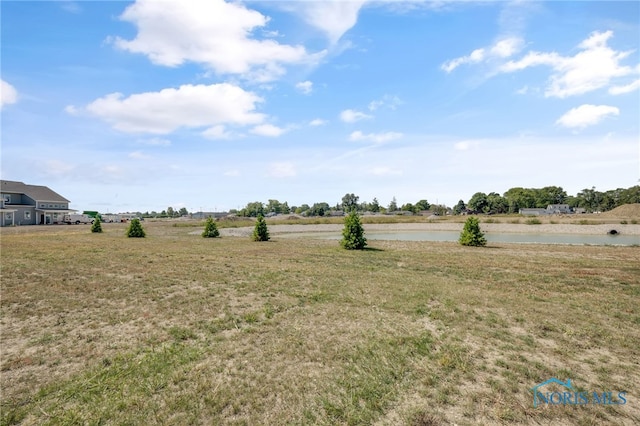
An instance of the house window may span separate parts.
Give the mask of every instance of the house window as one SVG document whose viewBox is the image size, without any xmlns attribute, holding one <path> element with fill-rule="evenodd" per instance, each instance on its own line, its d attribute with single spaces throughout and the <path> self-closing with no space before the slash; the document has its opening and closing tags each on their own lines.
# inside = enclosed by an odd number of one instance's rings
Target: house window
<svg viewBox="0 0 640 426">
<path fill-rule="evenodd" d="M 3 199 L 6 204 L 10 204 L 11 202 L 11 196 L 8 194 L 4 194 L 3 197 Z"/>
<path fill-rule="evenodd" d="M 29 211 L 25 211 L 24 214 L 24 219 L 27 220 L 31 220 L 31 212 Z"/>
<path fill-rule="evenodd" d="M 60 205 L 56 204 L 55 203 L 54 208 L 58 208 L 59 206 Z"/>
</svg>

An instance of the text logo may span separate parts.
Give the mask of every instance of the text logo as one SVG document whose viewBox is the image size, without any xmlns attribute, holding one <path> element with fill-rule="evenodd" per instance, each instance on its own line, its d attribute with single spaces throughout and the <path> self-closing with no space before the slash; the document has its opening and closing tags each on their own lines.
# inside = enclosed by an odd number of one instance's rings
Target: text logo
<svg viewBox="0 0 640 426">
<path fill-rule="evenodd" d="M 555 378 L 551 378 L 529 389 L 533 392 L 533 405 L 536 407 L 542 404 L 551 405 L 586 405 L 590 404 L 601 405 L 624 405 L 627 401 L 626 396 L 627 392 L 621 391 L 578 391 L 573 387 L 570 379 L 564 382 Z M 543 386 L 555 384 L 565 389 L 561 391 L 544 391 Z"/>
</svg>

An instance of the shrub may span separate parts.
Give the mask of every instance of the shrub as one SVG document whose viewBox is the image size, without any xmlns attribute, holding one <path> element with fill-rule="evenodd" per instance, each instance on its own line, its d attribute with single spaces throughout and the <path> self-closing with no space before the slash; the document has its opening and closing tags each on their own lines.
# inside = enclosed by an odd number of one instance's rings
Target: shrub
<svg viewBox="0 0 640 426">
<path fill-rule="evenodd" d="M 526 219 L 526 224 L 531 225 L 537 225 L 543 223 L 538 219 L 536 218 Z"/>
<path fill-rule="evenodd" d="M 212 238 L 219 237 L 220 235 L 215 222 L 212 217 L 208 217 L 205 223 L 205 228 L 202 234 L 202 237 L 207 238 Z"/>
<path fill-rule="evenodd" d="M 146 234 L 143 228 L 139 219 L 135 218 L 133 219 L 132 219 L 128 228 L 126 234 L 129 238 L 144 238 Z"/>
<path fill-rule="evenodd" d="M 367 244 L 366 238 L 364 236 L 364 231 L 357 211 L 353 210 L 345 217 L 344 224 L 344 228 L 342 233 L 343 237 L 340 243 L 343 248 L 351 250 L 358 250 L 363 249 Z"/>
<path fill-rule="evenodd" d="M 484 238 L 484 234 L 480 229 L 479 222 L 477 218 L 472 216 L 467 219 L 465 223 L 464 227 L 460 235 L 459 242 L 461 245 L 470 246 L 486 246 L 486 239 Z"/>
<path fill-rule="evenodd" d="M 91 227 L 91 232 L 94 233 L 102 233 L 103 231 L 101 226 L 101 222 L 99 217 L 96 216 L 96 217 Z"/>
<path fill-rule="evenodd" d="M 266 222 L 263 215 L 259 214 L 257 218 L 254 230 L 252 236 L 253 241 L 267 241 L 270 239 Z"/>
</svg>

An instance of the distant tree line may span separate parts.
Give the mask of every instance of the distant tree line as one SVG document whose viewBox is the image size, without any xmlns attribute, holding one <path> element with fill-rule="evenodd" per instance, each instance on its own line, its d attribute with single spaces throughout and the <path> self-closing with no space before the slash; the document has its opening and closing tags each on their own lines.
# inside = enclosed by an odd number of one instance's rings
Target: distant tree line
<svg viewBox="0 0 640 426">
<path fill-rule="evenodd" d="M 552 186 L 540 188 L 525 188 L 519 187 L 511 188 L 502 195 L 492 192 L 488 194 L 479 191 L 473 195 L 466 205 L 461 199 L 453 209 L 454 214 L 459 214 L 466 211 L 489 214 L 510 213 L 518 213 L 521 208 L 545 208 L 550 204 L 567 204 L 573 208 L 583 208 L 588 212 L 604 212 L 624 204 L 640 203 L 640 186 L 634 186 L 626 189 L 620 188 L 603 192 L 597 191 L 594 186 L 590 189 L 584 189 L 574 196 L 568 195 L 562 187 Z"/>
<path fill-rule="evenodd" d="M 270 199 L 265 203 L 259 201 L 249 202 L 243 209 L 233 209 L 229 212 L 244 217 L 257 217 L 261 215 L 267 217 L 278 214 L 294 214 L 317 217 L 328 216 L 337 213 L 347 213 L 354 211 L 361 213 L 406 214 L 417 214 L 427 211 L 437 215 L 470 213 L 485 214 L 518 213 L 521 208 L 545 208 L 550 204 L 568 204 L 571 208 L 582 207 L 588 212 L 604 212 L 624 204 L 640 203 L 640 186 L 637 185 L 626 189 L 622 188 L 600 192 L 595 187 L 584 189 L 574 196 L 568 194 L 562 187 L 550 186 L 539 188 L 530 188 L 514 187 L 501 194 L 494 192 L 476 192 L 467 202 L 460 200 L 453 208 L 440 204 L 431 204 L 425 198 L 412 203 L 406 203 L 399 206 L 394 196 L 388 205 L 384 206 L 375 198 L 370 202 L 360 202 L 360 197 L 352 193 L 345 194 L 340 201 L 333 205 L 326 202 L 317 202 L 311 205 L 305 204 L 291 206 L 285 201 Z M 140 217 L 158 217 L 174 218 L 190 215 L 185 207 L 178 209 L 169 207 L 159 213 L 154 211 L 142 213 L 138 212 Z"/>
</svg>

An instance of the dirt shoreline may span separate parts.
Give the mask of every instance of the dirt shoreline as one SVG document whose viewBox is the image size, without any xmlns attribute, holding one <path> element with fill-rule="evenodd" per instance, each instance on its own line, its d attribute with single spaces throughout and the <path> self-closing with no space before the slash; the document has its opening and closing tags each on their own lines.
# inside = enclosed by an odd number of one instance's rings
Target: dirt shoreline
<svg viewBox="0 0 640 426">
<path fill-rule="evenodd" d="M 522 224 L 490 223 L 481 225 L 481 229 L 487 233 L 517 233 L 540 234 L 573 234 L 604 235 L 615 229 L 620 235 L 640 235 L 640 224 L 604 224 L 590 225 L 568 224 L 540 224 L 536 225 Z M 365 231 L 461 231 L 465 224 L 449 222 L 450 223 L 399 223 L 377 224 L 363 224 Z M 296 225 L 269 225 L 269 231 L 271 235 L 278 235 L 294 233 L 325 232 L 339 232 L 343 229 L 343 224 L 316 224 Z M 249 236 L 253 230 L 253 227 L 219 229 L 222 236 Z"/>
</svg>

